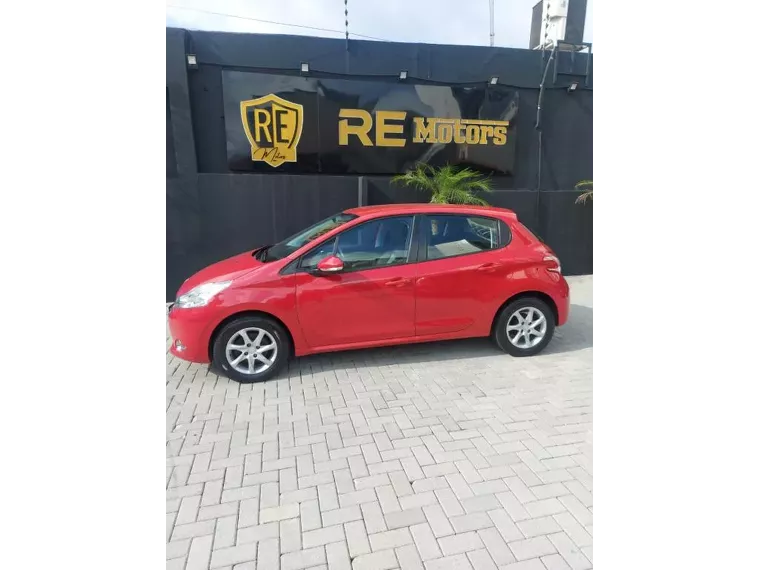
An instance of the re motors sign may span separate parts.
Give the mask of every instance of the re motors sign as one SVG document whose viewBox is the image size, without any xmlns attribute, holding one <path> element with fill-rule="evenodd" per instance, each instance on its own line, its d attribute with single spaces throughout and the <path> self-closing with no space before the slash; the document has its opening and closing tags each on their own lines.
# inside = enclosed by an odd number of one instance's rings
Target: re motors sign
<svg viewBox="0 0 759 570">
<path fill-rule="evenodd" d="M 506 135 L 509 121 L 492 121 L 414 117 L 412 126 L 413 134 L 412 143 L 426 143 L 486 144 L 505 145 L 507 140 Z M 364 146 L 405 147 L 407 142 L 404 126 L 408 114 L 404 111 L 376 111 L 376 140 L 373 142 L 370 136 L 373 120 L 372 115 L 367 111 L 359 109 L 342 109 L 339 114 L 340 118 L 338 125 L 340 145 L 347 146 L 350 135 L 356 135 Z M 351 125 L 350 119 L 358 119 L 357 123 Z"/>
<path fill-rule="evenodd" d="M 499 174 L 512 174 L 514 163 L 518 95 L 516 91 L 495 86 L 458 87 L 417 85 L 404 83 L 347 79 L 329 79 L 230 71 L 223 71 L 226 138 L 228 164 L 231 171 L 350 174 L 395 174 L 403 172 L 419 161 L 433 165 L 456 164 Z"/>
</svg>

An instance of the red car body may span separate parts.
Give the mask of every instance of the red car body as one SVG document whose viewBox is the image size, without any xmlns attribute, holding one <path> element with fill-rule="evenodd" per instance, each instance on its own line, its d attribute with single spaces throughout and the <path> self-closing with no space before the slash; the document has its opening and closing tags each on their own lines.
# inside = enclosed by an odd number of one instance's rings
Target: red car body
<svg viewBox="0 0 759 570">
<path fill-rule="evenodd" d="M 512 211 L 493 207 L 409 204 L 353 208 L 344 212 L 357 217 L 310 242 L 283 259 L 266 263 L 259 261 L 248 251 L 203 269 L 184 282 L 178 292 L 178 297 L 205 282 L 232 280 L 232 284 L 203 307 L 170 310 L 168 319 L 172 340 L 171 353 L 195 363 L 210 363 L 214 335 L 224 323 L 241 314 L 256 313 L 267 315 L 279 321 L 290 334 L 295 356 L 331 351 L 419 342 L 489 336 L 500 308 L 518 295 L 533 294 L 545 300 L 553 310 L 557 327 L 566 323 L 569 310 L 569 289 L 552 251 L 523 226 Z M 397 215 L 422 216 L 426 214 L 464 214 L 502 220 L 511 232 L 509 243 L 500 248 L 463 255 L 330 275 L 284 271 L 299 257 L 340 233 L 367 220 Z"/>
</svg>

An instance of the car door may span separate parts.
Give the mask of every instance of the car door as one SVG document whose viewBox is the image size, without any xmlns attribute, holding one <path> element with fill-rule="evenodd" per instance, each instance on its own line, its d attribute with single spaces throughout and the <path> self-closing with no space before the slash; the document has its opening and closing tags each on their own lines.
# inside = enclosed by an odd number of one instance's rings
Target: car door
<svg viewBox="0 0 759 570">
<path fill-rule="evenodd" d="M 311 348 L 320 348 L 386 340 L 413 336 L 415 315 L 414 279 L 416 275 L 414 232 L 414 216 L 406 215 L 374 219 L 349 228 L 307 253 L 300 259 L 296 284 L 296 301 L 300 325 Z M 333 253 L 344 262 L 344 270 L 336 274 L 319 274 L 313 270 L 320 260 Z"/>
<path fill-rule="evenodd" d="M 461 333 L 457 336 L 474 336 L 487 334 L 491 323 L 493 307 L 498 303 L 506 284 L 506 276 L 509 270 L 502 248 L 510 235 L 506 224 L 494 218 L 473 215 L 429 214 L 420 219 L 420 238 L 416 287 L 416 334 L 420 336 Z"/>
</svg>

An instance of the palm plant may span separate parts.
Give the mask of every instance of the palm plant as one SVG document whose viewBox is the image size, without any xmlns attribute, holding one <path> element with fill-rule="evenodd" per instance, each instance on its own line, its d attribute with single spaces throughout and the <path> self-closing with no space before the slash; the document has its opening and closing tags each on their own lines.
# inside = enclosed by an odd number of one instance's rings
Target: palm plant
<svg viewBox="0 0 759 570">
<path fill-rule="evenodd" d="M 585 203 L 588 199 L 593 200 L 593 184 L 592 180 L 585 180 L 578 182 L 575 186 L 576 189 L 590 188 L 578 196 L 576 200 L 576 204 L 581 204 Z"/>
<path fill-rule="evenodd" d="M 418 164 L 415 168 L 401 175 L 395 176 L 391 181 L 418 188 L 431 193 L 430 203 L 449 204 L 488 205 L 485 200 L 477 196 L 477 192 L 491 192 L 491 181 L 475 171 L 468 168 L 458 169 L 450 165 L 438 168 L 423 164 Z"/>
</svg>

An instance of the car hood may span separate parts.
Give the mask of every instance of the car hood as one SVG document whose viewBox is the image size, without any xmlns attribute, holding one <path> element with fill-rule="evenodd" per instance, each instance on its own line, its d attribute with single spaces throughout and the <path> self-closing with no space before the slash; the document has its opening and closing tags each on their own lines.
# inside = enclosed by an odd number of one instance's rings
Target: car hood
<svg viewBox="0 0 759 570">
<path fill-rule="evenodd" d="M 264 265 L 254 257 L 250 251 L 215 263 L 199 271 L 186 280 L 180 287 L 177 293 L 177 297 L 187 292 L 197 286 L 209 282 L 230 281 L 238 278 L 260 268 Z"/>
</svg>

